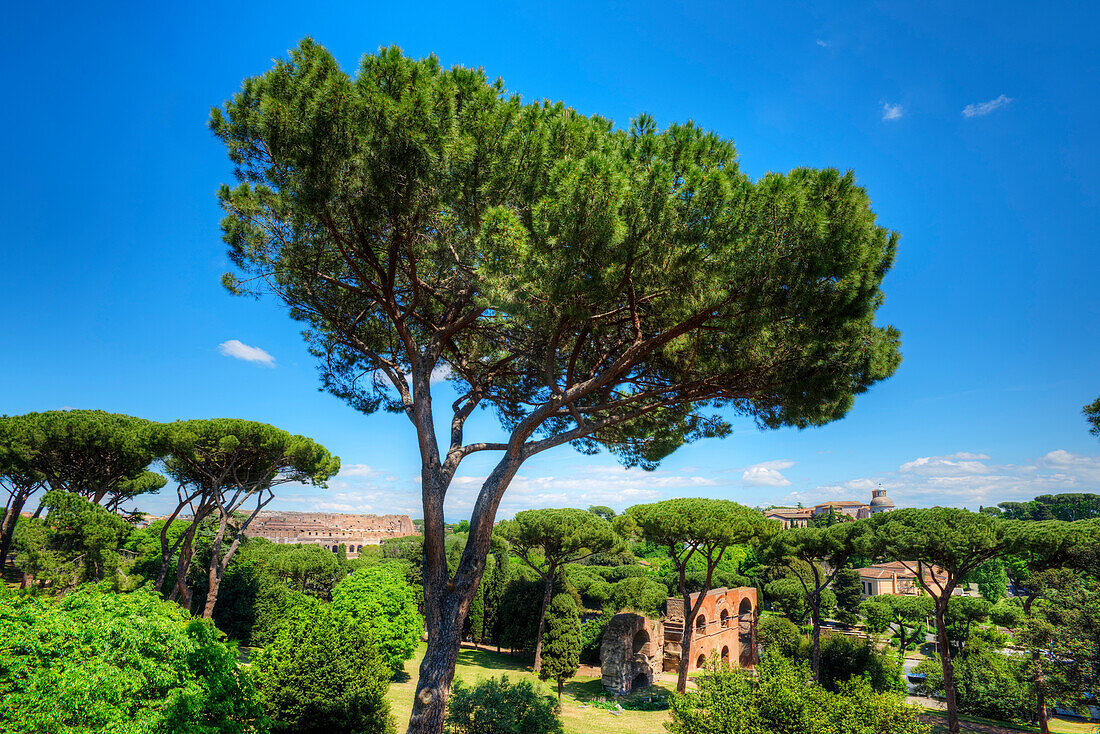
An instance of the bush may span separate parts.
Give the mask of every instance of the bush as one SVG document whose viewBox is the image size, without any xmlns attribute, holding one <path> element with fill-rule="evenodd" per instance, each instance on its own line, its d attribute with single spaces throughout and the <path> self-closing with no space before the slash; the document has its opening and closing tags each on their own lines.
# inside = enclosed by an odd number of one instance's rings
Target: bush
<svg viewBox="0 0 1100 734">
<path fill-rule="evenodd" d="M 836 694 L 812 682 L 807 666 L 776 655 L 767 655 L 758 667 L 755 677 L 752 671 L 716 664 L 696 679 L 697 690 L 673 695 L 670 701 L 672 719 L 666 728 L 674 734 L 926 734 L 929 729 L 917 719 L 921 708 L 905 704 L 901 693 L 876 693 L 865 681 L 855 680 L 841 685 Z"/>
<path fill-rule="evenodd" d="M 879 649 L 862 640 L 847 637 L 843 635 L 834 634 L 823 637 L 821 649 L 820 683 L 830 691 L 839 691 L 844 683 L 854 678 L 864 678 L 876 692 L 888 692 L 905 693 L 907 688 L 902 678 L 902 669 L 892 651 Z"/>
<path fill-rule="evenodd" d="M 598 617 L 583 623 L 581 627 L 581 649 L 580 658 L 582 663 L 600 665 L 600 659 L 603 635 L 609 622 L 613 615 L 611 611 L 605 610 Z"/>
<path fill-rule="evenodd" d="M 1019 657 L 998 653 L 975 641 L 967 654 L 953 659 L 957 704 L 960 712 L 1001 721 L 1027 721 L 1032 715 L 1026 676 L 1026 661 Z M 917 690 L 923 695 L 945 696 L 941 663 L 938 655 L 920 663 L 914 670 L 927 676 Z"/>
<path fill-rule="evenodd" d="M 667 599 L 667 588 L 662 584 L 651 578 L 643 577 L 629 577 L 612 584 L 609 602 L 610 606 L 616 611 L 624 609 L 629 609 L 643 613 L 649 613 L 656 612 Z"/>
<path fill-rule="evenodd" d="M 312 613 L 293 618 L 281 629 L 273 642 L 253 658 L 253 672 L 260 698 L 273 723 L 273 731 L 300 734 L 389 734 L 395 730 L 385 693 L 392 675 L 385 657 L 379 650 L 366 619 L 356 619 L 340 613 L 328 605 L 321 605 Z"/>
<path fill-rule="evenodd" d="M 757 624 L 757 638 L 762 654 L 775 653 L 785 657 L 792 658 L 798 655 L 800 647 L 805 639 L 797 626 L 787 618 L 780 616 L 768 615 L 760 618 Z"/>
<path fill-rule="evenodd" d="M 529 680 L 521 680 L 516 683 L 510 683 L 506 675 L 499 679 L 493 678 L 478 683 L 471 688 L 459 681 L 455 683 L 449 702 L 445 725 L 448 734 L 561 734 L 563 729 L 555 699 L 538 691 Z"/>
<path fill-rule="evenodd" d="M 14 734 L 56 732 L 71 734 L 150 732 L 194 732 L 240 734 L 268 731 L 250 681 L 239 672 L 234 649 L 219 641 L 220 634 L 209 621 L 194 619 L 175 603 L 165 602 L 148 589 L 129 594 L 104 593 L 86 586 L 55 602 L 18 596 L 0 589 L 0 730 Z"/>
<path fill-rule="evenodd" d="M 416 598 L 401 569 L 391 564 L 362 567 L 334 587 L 332 605 L 338 612 L 366 621 L 385 660 L 395 673 L 403 670 L 404 661 L 412 658 L 424 629 L 424 622 L 417 610 Z"/>
</svg>

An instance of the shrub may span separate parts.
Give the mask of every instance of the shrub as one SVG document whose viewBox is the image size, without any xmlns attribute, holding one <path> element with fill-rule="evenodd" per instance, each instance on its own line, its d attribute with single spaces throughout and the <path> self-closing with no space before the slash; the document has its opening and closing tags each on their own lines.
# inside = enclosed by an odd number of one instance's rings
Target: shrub
<svg viewBox="0 0 1100 734">
<path fill-rule="evenodd" d="M 460 681 L 455 683 L 449 702 L 445 725 L 448 734 L 561 734 L 563 729 L 555 699 L 536 690 L 530 681 L 522 680 L 516 683 L 510 683 L 506 675 L 499 679 L 493 678 L 482 681 L 469 688 Z"/>
<path fill-rule="evenodd" d="M 837 694 L 811 682 L 808 666 L 773 654 L 767 655 L 757 669 L 756 678 L 751 671 L 716 664 L 696 679 L 697 689 L 683 694 L 674 694 L 669 702 L 673 720 L 666 727 L 673 734 L 925 734 L 929 729 L 918 721 L 920 707 L 906 705 L 900 693 L 876 693 L 864 680 L 854 680 L 841 685 Z"/>
<path fill-rule="evenodd" d="M 361 568 L 334 587 L 332 606 L 339 612 L 366 622 L 385 660 L 394 672 L 402 671 L 404 661 L 412 658 L 424 629 L 424 622 L 417 610 L 416 598 L 401 569 L 389 564 Z"/>
<path fill-rule="evenodd" d="M 651 578 L 643 577 L 629 577 L 612 584 L 609 603 L 614 610 L 630 609 L 644 613 L 656 612 L 667 599 L 667 588 L 662 584 Z"/>
<path fill-rule="evenodd" d="M 967 654 L 953 659 L 957 704 L 960 712 L 1001 721 L 1025 721 L 1031 718 L 1031 706 L 1026 677 L 1026 661 L 1019 657 L 998 653 L 981 644 L 973 644 Z M 943 674 L 939 655 L 920 663 L 914 670 L 927 676 L 917 690 L 923 695 L 944 696 Z"/>
<path fill-rule="evenodd" d="M 821 648 L 820 682 L 826 688 L 834 692 L 839 690 L 844 683 L 854 678 L 864 678 L 875 692 L 890 692 L 905 693 L 907 688 L 902 678 L 902 670 L 896 656 L 890 650 L 881 650 L 863 640 L 832 633 L 824 637 Z"/>
<path fill-rule="evenodd" d="M 580 658 L 583 663 L 599 665 L 603 636 L 609 622 L 613 615 L 612 611 L 604 610 L 599 617 L 583 623 L 581 627 L 581 647 Z"/>
<path fill-rule="evenodd" d="M 804 639 L 799 629 L 795 624 L 785 617 L 773 615 L 768 615 L 760 618 L 757 624 L 757 641 L 763 653 L 774 653 L 791 658 L 797 655 Z"/>
<path fill-rule="evenodd" d="M 250 681 L 239 672 L 234 649 L 219 641 L 220 634 L 210 622 L 192 618 L 185 610 L 145 589 L 131 594 L 104 593 L 86 586 L 55 602 L 0 592 L 0 731 L 21 734 L 45 732 L 74 734 L 147 732 L 156 733 L 194 732 L 236 734 L 266 732 L 267 726 Z"/>
<path fill-rule="evenodd" d="M 273 642 L 253 658 L 254 677 L 262 703 L 273 722 L 273 731 L 301 734 L 388 734 L 395 730 L 385 693 L 392 675 L 385 656 L 379 650 L 366 619 L 349 617 L 326 605 L 321 605 L 312 613 L 291 618 L 281 629 Z"/>
</svg>

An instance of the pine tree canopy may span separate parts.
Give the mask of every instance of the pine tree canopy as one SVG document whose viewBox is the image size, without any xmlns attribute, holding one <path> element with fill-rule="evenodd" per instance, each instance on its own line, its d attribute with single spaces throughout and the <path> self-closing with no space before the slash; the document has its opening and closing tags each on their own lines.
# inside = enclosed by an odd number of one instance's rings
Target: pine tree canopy
<svg viewBox="0 0 1100 734">
<path fill-rule="evenodd" d="M 714 410 L 727 406 L 767 427 L 820 425 L 846 415 L 856 395 L 893 373 L 900 361 L 898 331 L 874 324 L 882 280 L 893 262 L 898 235 L 876 224 L 868 196 L 850 173 L 802 168 L 753 181 L 739 170 L 734 143 L 689 122 L 660 129 L 644 114 L 626 129 L 550 101 L 526 103 L 478 70 L 442 67 L 434 57 L 414 61 L 392 47 L 364 57 L 355 78 L 342 71 L 328 51 L 307 39 L 264 75 L 245 80 L 242 90 L 211 116 L 211 130 L 225 143 L 240 184 L 220 190 L 224 235 L 236 271 L 224 281 L 233 293 L 273 293 L 286 302 L 319 360 L 324 388 L 361 410 L 413 411 L 414 396 L 432 373 L 452 380 L 458 388 L 450 461 L 494 445 L 462 446 L 460 426 L 475 406 L 491 406 L 531 453 L 568 441 L 585 452 L 605 446 L 628 464 L 650 467 L 686 441 L 730 431 Z"/>
</svg>

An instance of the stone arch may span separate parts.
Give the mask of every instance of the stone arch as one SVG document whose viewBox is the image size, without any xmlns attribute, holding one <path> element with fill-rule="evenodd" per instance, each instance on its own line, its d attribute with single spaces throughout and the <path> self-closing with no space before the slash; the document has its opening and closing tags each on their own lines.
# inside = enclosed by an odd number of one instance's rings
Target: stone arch
<svg viewBox="0 0 1100 734">
<path fill-rule="evenodd" d="M 644 671 L 637 674 L 631 684 L 631 691 L 650 686 L 653 683 Z"/>
<path fill-rule="evenodd" d="M 704 667 L 706 660 L 706 656 L 702 653 L 697 657 L 696 664 L 696 669 L 700 669 Z"/>
<path fill-rule="evenodd" d="M 720 627 L 724 629 L 729 627 L 730 614 L 727 609 L 723 608 L 720 613 Z"/>
<path fill-rule="evenodd" d="M 747 667 L 752 664 L 754 641 L 754 612 L 752 603 L 749 598 L 743 598 L 738 607 L 738 639 L 740 651 L 740 660 L 742 667 Z"/>
<path fill-rule="evenodd" d="M 649 634 L 645 629 L 641 629 L 633 636 L 633 655 L 641 654 L 646 656 L 650 655 L 649 643 L 651 639 Z"/>
<path fill-rule="evenodd" d="M 730 662 L 730 651 L 728 646 L 723 646 L 721 652 L 721 659 L 727 666 Z"/>
<path fill-rule="evenodd" d="M 694 623 L 695 625 L 695 631 L 700 634 L 705 633 L 706 627 L 706 619 L 704 614 L 701 613 L 696 616 Z"/>
</svg>

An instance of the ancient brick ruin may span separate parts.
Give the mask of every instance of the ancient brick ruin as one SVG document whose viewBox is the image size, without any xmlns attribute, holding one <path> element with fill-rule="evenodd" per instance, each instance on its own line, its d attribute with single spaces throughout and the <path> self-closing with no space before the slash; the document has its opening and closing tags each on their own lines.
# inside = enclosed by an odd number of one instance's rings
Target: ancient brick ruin
<svg viewBox="0 0 1100 734">
<path fill-rule="evenodd" d="M 663 620 L 655 621 L 635 613 L 619 613 L 612 618 L 605 632 L 601 649 L 601 668 L 603 685 L 608 691 L 620 695 L 652 684 L 655 676 L 662 671 L 674 672 L 678 670 L 682 647 L 684 616 L 683 598 L 669 597 L 666 603 L 667 613 Z M 730 589 L 723 587 L 711 591 L 705 596 L 696 617 L 688 658 L 688 673 L 697 670 L 713 655 L 730 665 L 750 668 L 756 661 L 755 626 L 757 607 L 756 589 L 749 587 Z M 699 598 L 696 594 L 691 596 L 692 605 Z"/>
<path fill-rule="evenodd" d="M 259 513 L 245 533 L 250 537 L 259 537 L 281 544 L 319 544 L 335 552 L 344 543 L 349 558 L 357 557 L 363 546 L 378 545 L 384 540 L 417 534 L 417 530 L 408 515 L 368 515 L 269 511 Z"/>
<path fill-rule="evenodd" d="M 663 642 L 661 623 L 636 613 L 620 613 L 611 618 L 605 630 L 601 647 L 601 661 L 602 683 L 607 690 L 620 695 L 635 689 L 652 685 L 655 677 L 660 671 Z"/>
</svg>

